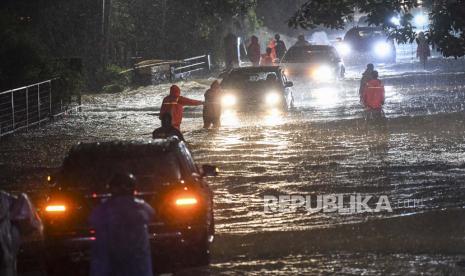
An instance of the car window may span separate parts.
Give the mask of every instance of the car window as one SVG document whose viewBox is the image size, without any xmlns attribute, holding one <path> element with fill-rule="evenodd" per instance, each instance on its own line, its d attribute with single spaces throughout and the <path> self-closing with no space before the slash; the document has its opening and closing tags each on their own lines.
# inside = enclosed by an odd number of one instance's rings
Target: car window
<svg viewBox="0 0 465 276">
<path fill-rule="evenodd" d="M 334 58 L 334 54 L 331 48 L 313 49 L 306 48 L 302 47 L 296 47 L 290 49 L 286 54 L 283 59 L 283 63 L 290 63 L 315 62 L 328 61 Z"/>
<path fill-rule="evenodd" d="M 249 72 L 241 71 L 243 72 L 233 72 L 223 80 L 222 84 L 223 88 L 240 88 L 244 87 L 255 88 L 265 86 L 269 83 L 269 77 L 273 77 L 279 80 L 279 77 L 276 71 Z"/>
<path fill-rule="evenodd" d="M 103 190 L 116 172 L 126 172 L 134 174 L 138 182 L 138 190 L 143 190 L 152 186 L 178 182 L 181 178 L 181 172 L 179 164 L 174 153 L 170 152 L 161 152 L 155 155 L 136 155 L 128 156 L 124 154 L 119 155 L 114 153 L 101 155 L 95 154 L 90 155 L 76 154 L 67 159 L 64 164 L 58 181 L 63 185 L 69 187 L 90 188 L 96 191 Z"/>
<path fill-rule="evenodd" d="M 197 172 L 197 167 L 195 166 L 195 162 L 190 152 L 184 143 L 180 143 L 180 149 L 181 153 L 184 157 L 185 162 L 188 170 L 189 170 L 189 173 L 196 172 Z"/>
<path fill-rule="evenodd" d="M 383 31 L 379 30 L 360 30 L 359 32 L 359 36 L 363 37 L 361 38 L 376 36 L 382 36 L 384 35 Z"/>
</svg>

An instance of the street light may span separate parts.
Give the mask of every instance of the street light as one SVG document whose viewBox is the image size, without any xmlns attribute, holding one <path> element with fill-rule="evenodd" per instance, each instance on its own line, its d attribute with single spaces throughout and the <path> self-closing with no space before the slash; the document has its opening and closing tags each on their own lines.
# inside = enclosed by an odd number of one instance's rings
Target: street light
<svg viewBox="0 0 465 276">
<path fill-rule="evenodd" d="M 393 16 L 390 20 L 390 21 L 393 25 L 398 26 L 400 25 L 400 18 L 396 16 Z"/>
<path fill-rule="evenodd" d="M 414 21 L 417 26 L 425 26 L 427 24 L 428 20 L 427 16 L 426 16 L 423 14 L 418 14 L 414 17 Z"/>
</svg>

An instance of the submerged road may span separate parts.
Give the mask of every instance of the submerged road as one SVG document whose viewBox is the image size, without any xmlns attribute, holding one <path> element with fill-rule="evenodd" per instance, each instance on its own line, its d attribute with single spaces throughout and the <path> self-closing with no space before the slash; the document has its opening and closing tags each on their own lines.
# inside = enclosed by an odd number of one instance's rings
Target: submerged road
<svg viewBox="0 0 465 276">
<path fill-rule="evenodd" d="M 215 195 L 216 240 L 212 249 L 212 263 L 210 267 L 179 271 L 180 275 L 217 274 L 235 275 L 240 274 L 261 275 L 265 273 L 282 274 L 335 274 L 374 275 L 384 273 L 400 274 L 464 274 L 465 269 L 456 263 L 465 258 L 465 203 L 465 61 L 433 60 L 428 70 L 419 70 L 414 64 L 404 63 L 378 69 L 386 87 L 385 119 L 380 121 L 366 121 L 358 97 L 359 78 L 363 67 L 349 67 L 347 79 L 337 84 L 318 88 L 295 80 L 296 110 L 286 114 L 224 114 L 220 130 L 202 130 L 201 108 L 186 108 L 182 129 L 197 162 L 216 164 L 221 170 L 221 175 L 210 182 Z M 150 132 L 160 124 L 157 116 L 162 99 L 170 88 L 168 84 L 146 87 L 118 94 L 86 95 L 83 100 L 83 112 L 26 133 L 19 133 L 0 140 L 0 173 L 5 176 L 1 183 L 16 181 L 29 187 L 38 187 L 34 178 L 19 177 L 27 169 L 57 167 L 70 147 L 80 141 L 97 141 L 119 139 L 150 139 Z M 293 195 L 316 195 L 336 194 L 348 197 L 355 194 L 388 197 L 393 212 L 342 214 L 335 212 L 319 212 L 311 214 L 304 211 L 264 213 L 264 196 Z M 184 95 L 200 100 L 211 80 L 180 82 Z"/>
</svg>

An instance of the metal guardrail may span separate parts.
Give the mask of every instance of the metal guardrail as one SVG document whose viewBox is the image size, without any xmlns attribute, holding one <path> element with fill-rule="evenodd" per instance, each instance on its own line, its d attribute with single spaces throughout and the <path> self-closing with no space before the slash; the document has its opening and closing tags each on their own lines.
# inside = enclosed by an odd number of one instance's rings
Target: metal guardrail
<svg viewBox="0 0 465 276">
<path fill-rule="evenodd" d="M 63 113 L 63 101 L 54 93 L 53 84 L 57 79 L 52 79 L 22 87 L 0 92 L 0 137 L 10 134 L 23 129 L 28 129 L 28 128 L 39 124 Z"/>
<path fill-rule="evenodd" d="M 198 56 L 189 58 L 183 60 L 177 64 L 170 65 L 170 80 L 172 81 L 179 76 L 183 77 L 185 74 L 189 74 L 193 72 L 204 70 L 211 71 L 211 57 L 208 53 L 207 55 Z"/>
<path fill-rule="evenodd" d="M 133 68 L 121 72 L 122 75 L 130 72 L 134 72 L 134 82 L 147 85 L 160 83 L 166 81 L 170 81 L 172 82 L 179 78 L 183 78 L 191 74 L 191 73 L 203 70 L 211 71 L 211 57 L 208 55 L 197 56 L 181 60 L 147 60 L 134 65 Z"/>
</svg>

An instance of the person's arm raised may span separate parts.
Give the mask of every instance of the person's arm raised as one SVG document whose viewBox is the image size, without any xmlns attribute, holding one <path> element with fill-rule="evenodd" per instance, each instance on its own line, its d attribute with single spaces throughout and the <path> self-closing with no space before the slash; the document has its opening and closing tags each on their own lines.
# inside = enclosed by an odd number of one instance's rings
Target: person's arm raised
<svg viewBox="0 0 465 276">
<path fill-rule="evenodd" d="M 202 105 L 203 103 L 203 101 L 200 101 L 180 96 L 178 100 L 178 104 L 180 104 L 186 106 L 195 106 Z"/>
</svg>

